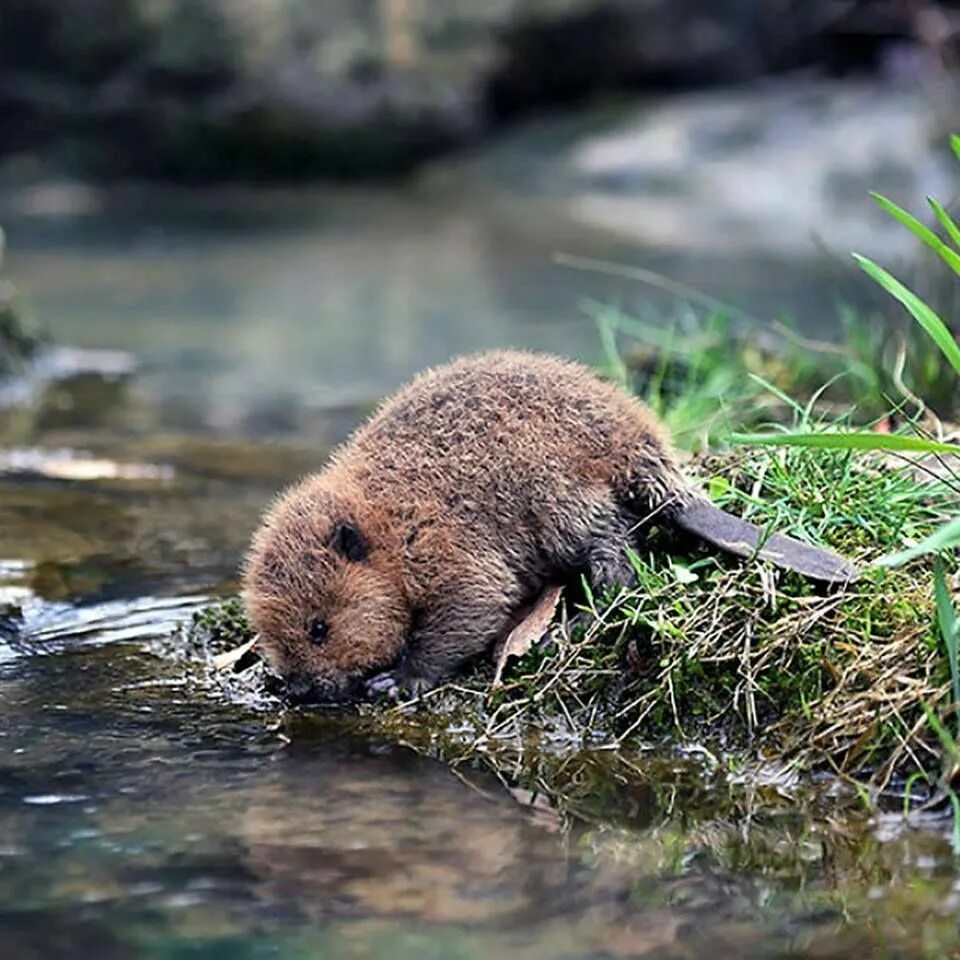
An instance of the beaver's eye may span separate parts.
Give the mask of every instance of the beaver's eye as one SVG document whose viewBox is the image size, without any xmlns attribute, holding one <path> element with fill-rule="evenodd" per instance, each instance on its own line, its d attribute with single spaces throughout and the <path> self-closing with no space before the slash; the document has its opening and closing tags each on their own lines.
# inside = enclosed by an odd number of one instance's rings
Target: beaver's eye
<svg viewBox="0 0 960 960">
<path fill-rule="evenodd" d="M 317 645 L 323 644 L 328 636 L 329 628 L 327 622 L 321 619 L 316 619 L 311 624 L 308 631 L 311 642 Z"/>
</svg>

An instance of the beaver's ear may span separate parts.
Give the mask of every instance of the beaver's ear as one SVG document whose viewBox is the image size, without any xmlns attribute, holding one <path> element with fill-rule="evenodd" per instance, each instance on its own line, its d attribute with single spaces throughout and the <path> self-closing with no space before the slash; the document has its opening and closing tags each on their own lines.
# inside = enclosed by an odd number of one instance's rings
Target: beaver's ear
<svg viewBox="0 0 960 960">
<path fill-rule="evenodd" d="M 332 546 L 333 550 L 352 562 L 362 562 L 367 559 L 370 551 L 368 543 L 357 526 L 347 521 L 336 525 L 333 533 Z"/>
</svg>

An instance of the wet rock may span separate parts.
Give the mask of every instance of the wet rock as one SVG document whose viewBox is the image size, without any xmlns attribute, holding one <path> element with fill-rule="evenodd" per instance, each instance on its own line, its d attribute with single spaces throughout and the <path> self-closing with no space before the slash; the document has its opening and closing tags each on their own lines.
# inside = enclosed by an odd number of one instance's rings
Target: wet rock
<svg viewBox="0 0 960 960">
<path fill-rule="evenodd" d="M 35 354 L 39 344 L 38 339 L 26 329 L 18 313 L 10 302 L 0 302 L 0 377 L 17 372 Z"/>
<path fill-rule="evenodd" d="M 903 3 L 896 0 L 758 0 L 602 0 L 598 2 L 566 4 L 566 9 L 538 9 L 536 3 L 518 8 L 500 32 L 497 64 L 488 81 L 488 102 L 495 115 L 509 115 L 547 104 L 576 102 L 596 92 L 732 83 L 803 67 L 818 67 L 830 74 L 843 75 L 884 67 L 887 52 L 908 42 L 927 49 L 943 65 L 952 65 L 960 48 L 960 16 L 944 8 L 956 5 L 930 2 Z"/>
<path fill-rule="evenodd" d="M 4 246 L 4 234 L 0 228 L 0 378 L 23 371 L 26 365 L 37 353 L 42 339 L 28 329 L 15 306 L 13 285 L 3 277 L 2 271 Z"/>
<path fill-rule="evenodd" d="M 460 84 L 446 81 L 420 60 L 419 41 L 403 39 L 412 28 L 394 2 L 357 5 L 339 1 L 316 7 L 275 0 L 238 5 L 218 0 L 98 0 L 89 4 L 82 0 L 9 0 L 0 29 L 0 116 L 5 132 L 3 151 L 8 154 L 55 147 L 60 163 L 89 172 L 200 180 L 214 177 L 292 179 L 320 172 L 343 177 L 395 173 L 465 137 L 472 125 L 472 112 Z"/>
<path fill-rule="evenodd" d="M 104 960 L 127 960 L 135 955 L 133 949 L 124 945 L 106 923 L 81 918 L 71 915 L 68 911 L 52 907 L 30 910 L 11 910 L 0 918 L 0 935 L 9 956 L 25 960 L 34 960 L 54 956 L 69 958 L 95 956 Z"/>
<path fill-rule="evenodd" d="M 742 4 L 728 0 L 706 4 L 697 0 L 675 0 L 669 3 L 612 1 L 580 6 L 560 16 L 525 15 L 502 33 L 502 58 L 488 85 L 489 104 L 496 115 L 508 115 L 546 104 L 575 102 L 597 92 L 665 85 L 691 85 L 749 78 L 771 64 L 761 53 L 762 40 L 754 14 L 742 15 Z"/>
<path fill-rule="evenodd" d="M 22 626 L 23 616 L 21 607 L 15 603 L 5 601 L 0 595 L 0 641 L 9 642 L 17 636 Z"/>
</svg>

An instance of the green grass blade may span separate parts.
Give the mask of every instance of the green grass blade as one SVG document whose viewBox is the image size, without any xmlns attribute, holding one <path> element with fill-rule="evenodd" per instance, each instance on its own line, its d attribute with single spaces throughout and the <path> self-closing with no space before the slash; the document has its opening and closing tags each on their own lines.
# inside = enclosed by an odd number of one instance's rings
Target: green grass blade
<svg viewBox="0 0 960 960">
<path fill-rule="evenodd" d="M 876 561 L 876 566 L 887 567 L 897 567 L 921 556 L 960 546 L 960 517 L 941 525 L 927 537 L 905 550 L 893 554 L 889 554 Z"/>
<path fill-rule="evenodd" d="M 949 454 L 960 455 L 960 445 L 930 440 L 924 438 L 903 435 L 860 432 L 844 433 L 827 432 L 819 433 L 797 432 L 760 434 L 734 434 L 729 438 L 733 443 L 776 446 L 796 446 L 820 449 L 845 449 L 850 450 L 911 452 Z"/>
<path fill-rule="evenodd" d="M 948 788 L 947 793 L 951 803 L 953 818 L 953 827 L 952 846 L 955 854 L 960 854 L 960 798 L 954 790 Z"/>
<path fill-rule="evenodd" d="M 958 626 L 955 612 L 946 579 L 946 575 L 942 558 L 938 556 L 934 570 L 934 576 L 937 619 L 943 641 L 948 655 L 953 693 L 953 703 L 955 710 L 960 709 L 960 666 L 958 666 Z"/>
<path fill-rule="evenodd" d="M 791 408 L 799 416 L 803 416 L 804 412 L 804 408 L 787 394 L 772 383 L 758 374 L 752 373 L 747 374 L 751 379 L 776 397 L 787 406 Z"/>
<path fill-rule="evenodd" d="M 709 295 L 696 288 L 670 278 L 660 273 L 637 266 L 628 266 L 612 262 L 561 253 L 556 253 L 553 258 L 554 263 L 573 269 L 595 272 L 637 281 L 663 291 L 684 302 L 697 303 L 710 310 L 743 320 L 751 324 L 763 324 L 758 319 L 733 305 L 728 304 Z"/>
<path fill-rule="evenodd" d="M 947 327 L 936 313 L 916 295 L 885 270 L 867 258 L 854 254 L 854 258 L 864 271 L 902 304 L 934 341 L 958 374 L 960 374 L 960 347 Z"/>
<path fill-rule="evenodd" d="M 960 135 L 955 134 L 950 137 L 950 143 L 953 150 L 958 159 L 960 159 Z"/>
<path fill-rule="evenodd" d="M 931 197 L 927 200 L 941 225 L 950 237 L 953 243 L 960 249 L 960 228 L 945 209 L 938 201 Z"/>
<path fill-rule="evenodd" d="M 914 771 L 908 778 L 904 786 L 903 805 L 903 813 L 904 817 L 908 817 L 910 813 L 910 808 L 912 800 L 912 791 L 915 784 L 920 780 L 925 780 L 927 776 L 924 771 Z"/>
<path fill-rule="evenodd" d="M 616 340 L 616 330 L 609 314 L 605 312 L 594 317 L 597 326 L 608 374 L 616 383 L 625 388 L 629 387 L 629 373 L 625 364 L 622 359 Z"/>
<path fill-rule="evenodd" d="M 959 277 L 960 275 L 960 255 L 949 247 L 931 230 L 910 213 L 901 207 L 880 194 L 872 193 L 874 200 L 890 215 L 906 227 L 919 239 L 938 254 Z"/>
<path fill-rule="evenodd" d="M 945 751 L 952 758 L 956 758 L 958 752 L 956 741 L 927 702 L 922 702 L 921 705 L 929 725 L 936 735 Z"/>
</svg>

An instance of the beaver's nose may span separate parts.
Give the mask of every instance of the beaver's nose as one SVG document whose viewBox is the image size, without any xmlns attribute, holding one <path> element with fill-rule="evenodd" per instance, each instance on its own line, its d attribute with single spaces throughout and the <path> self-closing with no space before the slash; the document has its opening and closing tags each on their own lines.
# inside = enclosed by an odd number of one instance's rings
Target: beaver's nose
<svg viewBox="0 0 960 960">
<path fill-rule="evenodd" d="M 284 695 L 289 702 L 295 705 L 315 703 L 320 700 L 316 686 L 310 677 L 300 674 L 293 674 L 284 677 Z"/>
<path fill-rule="evenodd" d="M 293 706 L 306 705 L 339 706 L 353 702 L 356 697 L 354 690 L 355 683 L 337 682 L 328 678 L 318 677 L 303 673 L 290 673 L 284 677 L 285 687 L 283 693 L 284 699 Z"/>
</svg>

